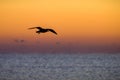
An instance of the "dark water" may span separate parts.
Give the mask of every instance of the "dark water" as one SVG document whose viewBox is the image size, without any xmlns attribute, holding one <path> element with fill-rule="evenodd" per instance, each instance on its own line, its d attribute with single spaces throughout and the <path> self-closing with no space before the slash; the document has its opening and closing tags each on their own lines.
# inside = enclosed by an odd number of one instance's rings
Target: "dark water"
<svg viewBox="0 0 120 80">
<path fill-rule="evenodd" d="M 87 54 L 83 55 L 77 54 L 0 54 L 0 80 L 120 80 L 120 54 Z"/>
</svg>

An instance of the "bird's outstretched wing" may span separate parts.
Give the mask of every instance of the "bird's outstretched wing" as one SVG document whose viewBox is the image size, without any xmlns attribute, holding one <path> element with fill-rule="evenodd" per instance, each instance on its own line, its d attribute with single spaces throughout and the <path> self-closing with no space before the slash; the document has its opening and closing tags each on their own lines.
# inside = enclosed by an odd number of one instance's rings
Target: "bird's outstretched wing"
<svg viewBox="0 0 120 80">
<path fill-rule="evenodd" d="M 50 31 L 55 34 L 57 35 L 57 33 L 52 29 L 48 29 L 48 31 Z"/>
<path fill-rule="evenodd" d="M 31 28 L 27 28 L 30 29 L 43 29 L 40 27 L 33 27 Z"/>
</svg>

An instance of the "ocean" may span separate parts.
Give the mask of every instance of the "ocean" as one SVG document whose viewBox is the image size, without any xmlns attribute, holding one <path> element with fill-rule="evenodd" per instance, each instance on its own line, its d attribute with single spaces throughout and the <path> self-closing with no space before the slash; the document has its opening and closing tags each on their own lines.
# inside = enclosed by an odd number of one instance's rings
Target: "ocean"
<svg viewBox="0 0 120 80">
<path fill-rule="evenodd" d="M 120 80 L 120 54 L 95 54 L 97 53 L 91 54 L 53 54 L 36 54 L 38 53 L 30 54 L 15 54 L 9 53 L 11 54 L 0 54 L 0 80 Z"/>
</svg>

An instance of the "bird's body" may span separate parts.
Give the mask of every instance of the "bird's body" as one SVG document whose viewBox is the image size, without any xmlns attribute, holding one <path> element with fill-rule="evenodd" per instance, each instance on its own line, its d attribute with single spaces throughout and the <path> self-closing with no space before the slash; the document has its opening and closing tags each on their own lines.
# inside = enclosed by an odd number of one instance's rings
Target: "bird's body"
<svg viewBox="0 0 120 80">
<path fill-rule="evenodd" d="M 45 33 L 50 31 L 51 32 L 57 35 L 57 33 L 52 29 L 45 29 L 41 27 L 34 27 L 30 28 L 27 29 L 37 29 L 39 30 L 35 32 L 39 34 L 41 33 Z"/>
</svg>

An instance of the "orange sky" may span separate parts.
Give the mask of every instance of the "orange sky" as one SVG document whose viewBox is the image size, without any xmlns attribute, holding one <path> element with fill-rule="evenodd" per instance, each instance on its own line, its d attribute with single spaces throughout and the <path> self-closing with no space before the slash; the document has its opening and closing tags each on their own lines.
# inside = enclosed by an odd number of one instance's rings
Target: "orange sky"
<svg viewBox="0 0 120 80">
<path fill-rule="evenodd" d="M 17 39 L 17 40 L 22 39 L 26 41 L 27 42 L 23 44 L 26 45 L 36 45 L 36 41 L 41 42 L 43 46 L 44 45 L 48 46 L 47 44 L 54 44 L 58 42 L 62 44 L 60 45 L 63 46 L 70 44 L 68 43 L 73 43 L 70 46 L 76 45 L 77 48 L 80 45 L 89 47 L 94 45 L 98 45 L 99 48 L 101 44 L 102 45 L 104 46 L 115 45 L 120 46 L 120 1 L 118 0 L 19 0 L 1 0 L 0 3 L 0 31 L 0 40 L 1 38 L 0 44 L 4 45 L 6 47 L 5 45 L 10 45 L 19 46 L 13 41 Z M 58 36 L 55 35 L 51 33 L 42 34 L 38 36 L 39 35 L 35 34 L 35 30 L 27 30 L 27 28 L 32 27 L 34 26 L 42 26 L 46 28 L 52 28 L 54 29 L 58 32 Z"/>
</svg>

